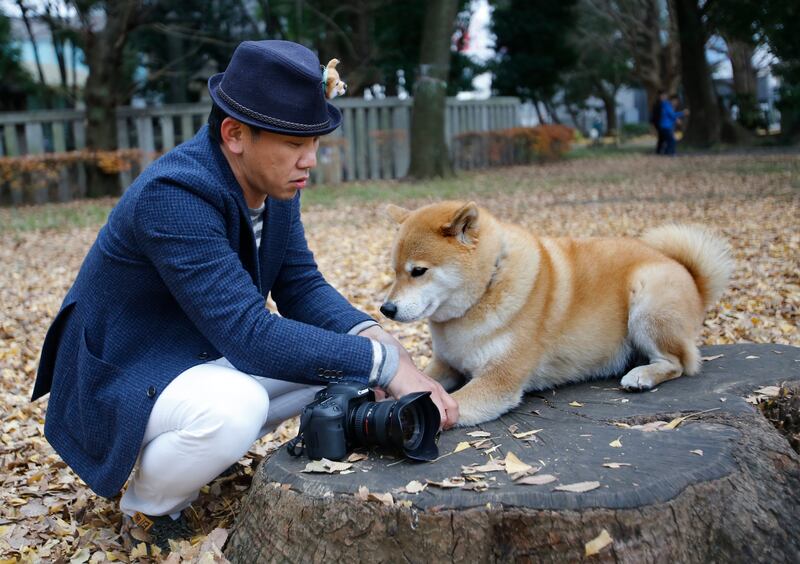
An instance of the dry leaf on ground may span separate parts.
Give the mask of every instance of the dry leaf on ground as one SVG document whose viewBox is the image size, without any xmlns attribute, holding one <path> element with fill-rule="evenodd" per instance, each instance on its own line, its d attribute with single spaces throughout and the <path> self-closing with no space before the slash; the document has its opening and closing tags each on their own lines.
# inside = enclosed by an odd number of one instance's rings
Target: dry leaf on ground
<svg viewBox="0 0 800 564">
<path fill-rule="evenodd" d="M 525 485 L 542 485 L 550 483 L 557 480 L 555 476 L 548 474 L 538 474 L 531 476 L 525 476 L 515 481 L 514 480 L 514 484 Z"/>
<path fill-rule="evenodd" d="M 603 529 L 601 533 L 595 538 L 585 544 L 585 556 L 589 557 L 597 554 L 604 548 L 614 542 L 607 530 Z"/>
<path fill-rule="evenodd" d="M 553 490 L 561 491 L 577 493 L 583 493 L 600 487 L 600 483 L 597 481 L 585 481 L 576 483 L 556 486 Z"/>
</svg>

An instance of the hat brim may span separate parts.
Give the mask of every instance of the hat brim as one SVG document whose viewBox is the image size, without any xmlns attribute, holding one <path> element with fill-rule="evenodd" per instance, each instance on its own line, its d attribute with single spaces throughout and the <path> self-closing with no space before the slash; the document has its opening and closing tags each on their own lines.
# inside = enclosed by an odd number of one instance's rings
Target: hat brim
<svg viewBox="0 0 800 564">
<path fill-rule="evenodd" d="M 209 93 L 212 99 L 226 114 L 235 119 L 242 122 L 264 130 L 291 136 L 308 137 L 325 135 L 332 132 L 340 126 L 342 121 L 342 115 L 339 109 L 331 103 L 326 100 L 326 107 L 329 119 L 328 124 L 322 128 L 309 130 L 301 130 L 284 128 L 253 119 L 245 114 L 241 113 L 224 101 L 219 95 L 217 91 L 219 85 L 223 77 L 224 73 L 218 73 L 209 78 L 208 83 Z"/>
</svg>

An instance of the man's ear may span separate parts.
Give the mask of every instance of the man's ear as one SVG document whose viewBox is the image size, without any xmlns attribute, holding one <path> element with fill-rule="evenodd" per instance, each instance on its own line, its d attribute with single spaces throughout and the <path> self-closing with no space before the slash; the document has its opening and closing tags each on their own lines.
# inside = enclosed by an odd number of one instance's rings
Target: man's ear
<svg viewBox="0 0 800 564">
<path fill-rule="evenodd" d="M 411 211 L 396 205 L 392 204 L 388 204 L 386 207 L 386 211 L 391 218 L 397 223 L 400 224 L 404 222 L 408 217 L 410 215 Z"/>
<path fill-rule="evenodd" d="M 453 215 L 450 221 L 442 226 L 441 230 L 444 235 L 450 237 L 454 237 L 463 244 L 468 245 L 473 245 L 477 243 L 479 210 L 475 202 L 471 201 L 458 209 Z"/>
<path fill-rule="evenodd" d="M 246 126 L 237 120 L 227 117 L 222 122 L 220 128 L 222 142 L 233 154 L 241 154 L 243 150 L 243 144 L 244 130 Z"/>
</svg>

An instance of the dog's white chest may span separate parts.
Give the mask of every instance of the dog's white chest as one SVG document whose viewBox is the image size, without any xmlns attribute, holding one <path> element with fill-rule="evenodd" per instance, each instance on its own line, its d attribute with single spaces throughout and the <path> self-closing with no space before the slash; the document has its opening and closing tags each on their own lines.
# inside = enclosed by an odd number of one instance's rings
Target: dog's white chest
<svg viewBox="0 0 800 564">
<path fill-rule="evenodd" d="M 494 360 L 500 359 L 509 351 L 512 341 L 512 336 L 510 332 L 498 332 L 491 335 L 486 335 L 480 331 L 454 327 L 440 328 L 431 327 L 434 353 L 452 367 L 466 376 L 478 376 L 487 364 Z"/>
</svg>

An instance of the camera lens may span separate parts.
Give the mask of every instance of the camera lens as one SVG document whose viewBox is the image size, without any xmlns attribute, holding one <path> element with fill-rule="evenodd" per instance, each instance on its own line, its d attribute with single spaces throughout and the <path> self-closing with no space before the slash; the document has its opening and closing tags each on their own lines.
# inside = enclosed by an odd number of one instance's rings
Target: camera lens
<svg viewBox="0 0 800 564">
<path fill-rule="evenodd" d="M 402 448 L 406 456 L 415 460 L 431 460 L 439 454 L 434 440 L 440 425 L 439 413 L 429 396 L 429 392 L 410 394 L 396 401 L 371 402 L 367 400 L 350 410 L 347 433 L 353 444 L 367 446 L 372 445 Z"/>
<path fill-rule="evenodd" d="M 401 410 L 399 418 L 403 440 L 403 448 L 410 449 L 414 449 L 418 447 L 423 435 L 421 427 L 420 414 L 413 404 L 405 409 Z"/>
</svg>

